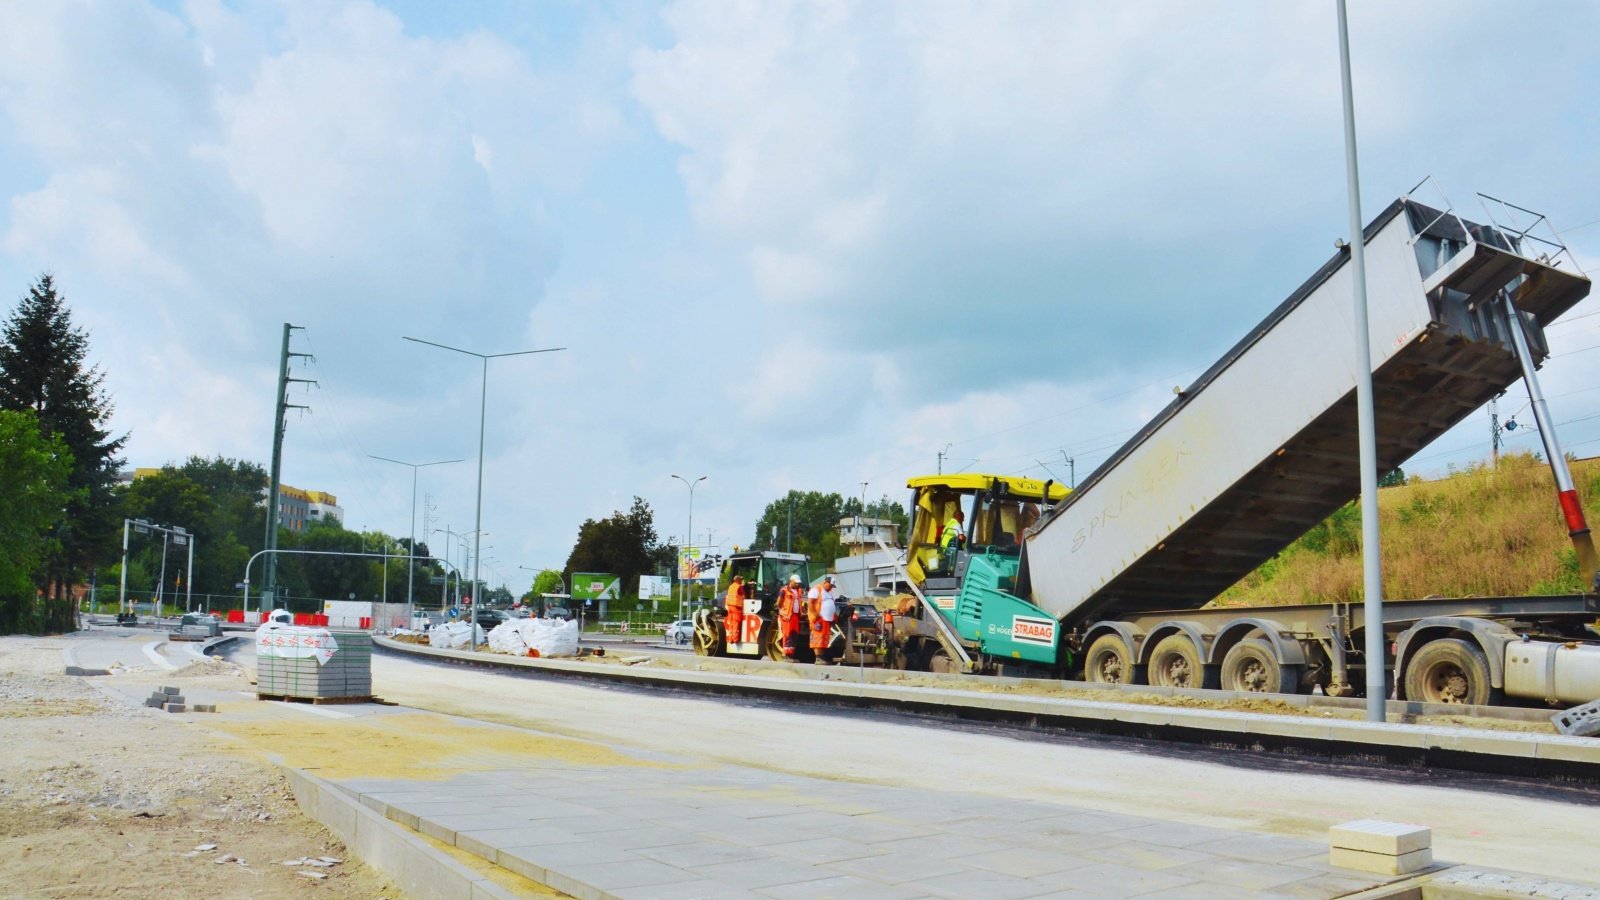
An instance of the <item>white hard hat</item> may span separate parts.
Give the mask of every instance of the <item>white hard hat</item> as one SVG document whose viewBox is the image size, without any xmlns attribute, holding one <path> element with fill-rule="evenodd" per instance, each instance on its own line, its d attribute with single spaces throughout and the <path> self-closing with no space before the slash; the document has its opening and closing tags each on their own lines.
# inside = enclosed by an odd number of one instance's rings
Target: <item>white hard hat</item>
<svg viewBox="0 0 1600 900">
<path fill-rule="evenodd" d="M 802 578 L 797 574 L 791 574 L 788 580 L 792 583 L 800 583 Z"/>
</svg>

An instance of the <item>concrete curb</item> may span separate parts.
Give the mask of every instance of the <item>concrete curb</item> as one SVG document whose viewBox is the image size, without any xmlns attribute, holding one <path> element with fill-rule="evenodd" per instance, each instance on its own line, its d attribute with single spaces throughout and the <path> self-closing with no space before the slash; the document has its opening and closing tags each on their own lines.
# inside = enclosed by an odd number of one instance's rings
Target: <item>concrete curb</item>
<svg viewBox="0 0 1600 900">
<path fill-rule="evenodd" d="M 307 815 L 321 823 L 341 839 L 353 855 L 392 878 L 408 896 L 433 900 L 511 900 L 514 895 L 431 845 L 401 825 L 364 806 L 354 797 L 334 785 L 304 771 L 287 766 L 280 766 L 287 776 L 299 806 Z"/>
<path fill-rule="evenodd" d="M 328 785 L 347 801 L 358 805 L 364 812 L 398 825 L 402 830 L 411 829 L 419 830 L 440 841 L 451 844 L 505 870 L 582 900 L 623 900 L 619 896 L 528 858 L 527 852 L 502 851 L 481 841 L 474 840 L 470 834 L 460 833 L 399 809 L 375 797 L 336 785 Z"/>
<path fill-rule="evenodd" d="M 84 668 L 79 665 L 74 648 L 70 646 L 63 647 L 64 674 L 68 676 L 106 676 L 110 674 L 109 670 L 94 668 Z"/>
<path fill-rule="evenodd" d="M 778 699 L 815 705 L 884 709 L 950 718 L 1017 724 L 1238 749 L 1311 753 L 1324 757 L 1369 760 L 1376 756 L 1387 762 L 1528 777 L 1553 777 L 1600 784 L 1600 739 L 1403 724 L 1386 724 L 1101 701 L 1068 699 L 867 683 L 854 670 L 808 669 L 805 678 L 738 675 L 714 672 L 602 666 L 561 660 L 531 659 L 432 648 L 374 637 L 375 649 L 445 662 L 517 670 L 548 677 L 579 677 L 603 681 L 715 694 Z M 1398 714 L 1407 704 L 1391 703 L 1392 712 Z"/>
</svg>

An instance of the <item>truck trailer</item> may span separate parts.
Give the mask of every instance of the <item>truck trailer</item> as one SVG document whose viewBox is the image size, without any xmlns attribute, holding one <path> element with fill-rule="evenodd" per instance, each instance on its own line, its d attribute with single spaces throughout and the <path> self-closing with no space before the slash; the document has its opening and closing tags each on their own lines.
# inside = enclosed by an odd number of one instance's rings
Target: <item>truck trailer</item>
<svg viewBox="0 0 1600 900">
<path fill-rule="evenodd" d="M 1361 603 L 1207 609 L 1206 603 L 1360 494 L 1350 248 L 1341 245 L 1335 255 L 1074 490 L 997 475 L 912 479 L 914 519 L 900 587 L 914 596 L 886 626 L 890 664 L 935 671 L 1035 674 L 1107 682 L 1348 696 L 1361 693 L 1368 664 L 1384 665 L 1392 694 L 1402 699 L 1481 705 L 1514 699 L 1567 705 L 1600 698 L 1600 600 L 1594 593 L 1554 596 L 1385 601 L 1382 623 L 1368 623 Z M 1521 378 L 1527 383 L 1570 536 L 1587 579 L 1600 567 L 1538 385 L 1535 369 L 1549 355 L 1543 329 L 1587 295 L 1591 285 L 1562 247 L 1523 230 L 1477 223 L 1402 196 L 1364 228 L 1378 471 L 1388 472 Z M 966 513 L 962 546 L 953 554 L 930 543 L 955 507 Z M 1382 627 L 1387 659 L 1369 662 L 1362 653 L 1367 628 Z"/>
</svg>

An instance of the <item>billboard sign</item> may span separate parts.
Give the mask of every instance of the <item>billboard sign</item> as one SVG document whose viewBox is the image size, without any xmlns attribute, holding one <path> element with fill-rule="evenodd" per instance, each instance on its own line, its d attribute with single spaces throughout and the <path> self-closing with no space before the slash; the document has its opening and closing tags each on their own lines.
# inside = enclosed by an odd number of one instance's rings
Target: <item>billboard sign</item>
<svg viewBox="0 0 1600 900">
<path fill-rule="evenodd" d="M 679 550 L 679 580 L 684 581 L 694 581 L 714 584 L 717 580 L 723 561 L 722 556 L 696 547 L 687 547 Z"/>
<path fill-rule="evenodd" d="M 645 600 L 661 597 L 671 597 L 672 579 L 668 576 L 658 576 L 646 575 L 640 577 L 639 598 Z"/>
<path fill-rule="evenodd" d="M 609 600 L 616 599 L 619 594 L 619 577 L 613 574 L 603 573 L 585 573 L 579 572 L 573 574 L 571 596 L 586 601 L 605 599 Z"/>
</svg>

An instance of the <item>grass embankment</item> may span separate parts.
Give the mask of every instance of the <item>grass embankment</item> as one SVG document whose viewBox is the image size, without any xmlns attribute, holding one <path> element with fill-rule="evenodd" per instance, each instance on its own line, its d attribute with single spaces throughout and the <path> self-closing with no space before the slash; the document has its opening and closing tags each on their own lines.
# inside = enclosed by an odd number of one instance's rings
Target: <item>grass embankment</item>
<svg viewBox="0 0 1600 900">
<path fill-rule="evenodd" d="M 1504 455 L 1496 468 L 1484 463 L 1435 481 L 1413 480 L 1379 491 L 1384 596 L 1396 598 L 1544 595 L 1579 592 L 1586 589 L 1560 512 L 1549 467 L 1531 454 Z M 1362 600 L 1361 514 L 1358 504 L 1352 502 L 1218 597 L 1214 606 L 1294 604 Z M 1574 480 L 1587 512 L 1600 512 L 1600 459 L 1573 463 Z"/>
</svg>

